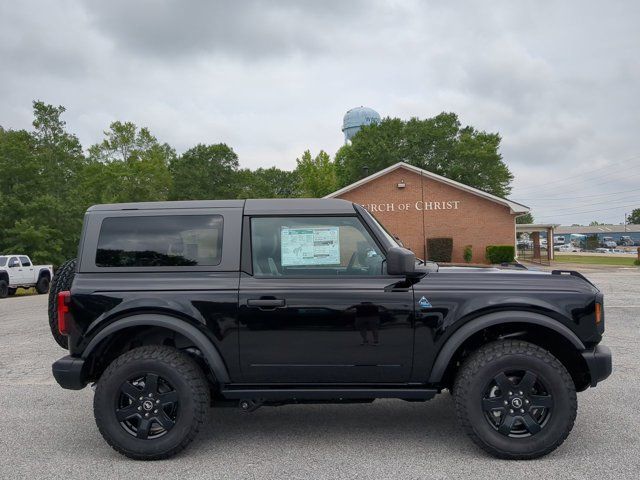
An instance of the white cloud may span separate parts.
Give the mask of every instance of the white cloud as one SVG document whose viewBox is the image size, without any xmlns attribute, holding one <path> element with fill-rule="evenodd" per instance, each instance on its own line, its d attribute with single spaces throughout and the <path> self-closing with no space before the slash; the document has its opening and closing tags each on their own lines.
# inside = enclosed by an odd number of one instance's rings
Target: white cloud
<svg viewBox="0 0 640 480">
<path fill-rule="evenodd" d="M 343 112 L 356 105 L 370 105 L 384 116 L 427 117 L 446 110 L 458 113 L 464 123 L 503 135 L 502 155 L 516 175 L 512 197 L 532 206 L 539 220 L 564 222 L 621 221 L 626 204 L 640 204 L 640 196 L 631 193 L 612 197 L 621 208 L 553 218 L 566 208 L 579 213 L 584 200 L 569 202 L 563 197 L 631 190 L 640 180 L 640 147 L 636 139 L 640 124 L 640 65 L 637 61 L 637 47 L 640 43 L 640 4 L 632 1 L 612 3 L 594 2 L 422 2 L 388 1 L 274 2 L 255 0 L 244 2 L 117 1 L 111 2 L 23 2 L 0 5 L 0 125 L 11 128 L 29 128 L 33 98 L 67 106 L 66 121 L 86 146 L 98 141 L 112 120 L 133 120 L 181 151 L 197 143 L 226 142 L 238 152 L 242 166 L 292 168 L 303 149 L 335 151 L 342 143 L 340 128 Z"/>
</svg>

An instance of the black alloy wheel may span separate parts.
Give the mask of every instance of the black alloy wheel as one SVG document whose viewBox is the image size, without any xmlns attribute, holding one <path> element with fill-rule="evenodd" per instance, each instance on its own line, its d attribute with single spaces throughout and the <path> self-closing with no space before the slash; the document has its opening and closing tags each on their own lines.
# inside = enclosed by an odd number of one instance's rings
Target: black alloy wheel
<svg viewBox="0 0 640 480">
<path fill-rule="evenodd" d="M 155 373 L 147 373 L 146 375 L 125 381 L 121 386 L 115 409 L 115 414 L 121 425 L 129 434 L 140 439 L 156 438 L 166 434 L 175 425 L 179 407 L 178 394 L 168 381 Z"/>
<path fill-rule="evenodd" d="M 535 344 L 519 340 L 502 340 L 486 344 L 475 351 L 464 361 L 457 374 L 453 389 L 453 396 L 459 421 L 471 439 L 480 447 L 494 456 L 507 459 L 533 459 L 547 454 L 562 444 L 572 429 L 577 414 L 577 399 L 574 382 L 564 365 L 548 351 Z"/>
<path fill-rule="evenodd" d="M 108 444 L 117 451 L 133 459 L 152 460 L 168 458 L 182 450 L 195 438 L 206 417 L 210 403 L 210 386 L 200 366 L 188 354 L 173 347 L 158 345 L 150 345 L 133 349 L 116 358 L 107 368 L 98 381 L 94 398 L 94 413 L 97 426 Z"/>
<path fill-rule="evenodd" d="M 503 435 L 514 437 L 525 437 L 537 434 L 547 423 L 551 416 L 553 408 L 553 397 L 532 371 L 526 370 L 522 371 L 501 372 L 492 379 L 485 390 L 485 394 L 482 400 L 482 407 L 486 418 L 490 425 Z"/>
</svg>

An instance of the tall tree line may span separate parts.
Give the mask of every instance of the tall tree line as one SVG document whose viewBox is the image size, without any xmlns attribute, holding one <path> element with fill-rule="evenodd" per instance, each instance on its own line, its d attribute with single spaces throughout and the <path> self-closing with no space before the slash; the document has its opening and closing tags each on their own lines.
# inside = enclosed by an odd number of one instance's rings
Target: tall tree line
<svg viewBox="0 0 640 480">
<path fill-rule="evenodd" d="M 399 161 L 404 161 L 498 195 L 507 194 L 512 176 L 498 153 L 500 136 L 461 126 L 455 114 L 443 114 L 424 120 L 385 119 L 381 123 L 364 128 L 332 158 L 323 150 L 314 156 L 307 150 L 296 160 L 296 168 L 290 171 L 272 167 L 252 170 L 240 167 L 237 154 L 227 144 L 198 144 L 179 155 L 169 144 L 160 142 L 147 128 L 141 128 L 130 122 L 113 122 L 105 132 L 102 141 L 84 150 L 78 138 L 68 131 L 62 118 L 65 108 L 35 101 L 33 105 L 33 130 L 0 129 L 0 253 L 14 252 L 29 254 L 35 261 L 59 264 L 76 253 L 84 212 L 92 204 L 168 200 L 306 197 L 320 197 Z"/>
</svg>

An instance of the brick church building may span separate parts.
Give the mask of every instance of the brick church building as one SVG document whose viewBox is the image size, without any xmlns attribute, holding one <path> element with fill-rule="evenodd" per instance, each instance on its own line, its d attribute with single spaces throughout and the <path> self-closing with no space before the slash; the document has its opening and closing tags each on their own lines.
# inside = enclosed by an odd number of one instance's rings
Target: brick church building
<svg viewBox="0 0 640 480">
<path fill-rule="evenodd" d="M 426 242 L 427 238 L 448 237 L 453 239 L 452 262 L 463 262 L 463 251 L 466 245 L 472 245 L 473 263 L 486 263 L 485 250 L 488 245 L 515 245 L 516 239 L 515 218 L 529 212 L 529 207 L 493 195 L 402 162 L 400 162 L 330 194 L 325 198 L 340 198 L 360 204 L 370 212 L 419 257 L 426 258 Z"/>
</svg>

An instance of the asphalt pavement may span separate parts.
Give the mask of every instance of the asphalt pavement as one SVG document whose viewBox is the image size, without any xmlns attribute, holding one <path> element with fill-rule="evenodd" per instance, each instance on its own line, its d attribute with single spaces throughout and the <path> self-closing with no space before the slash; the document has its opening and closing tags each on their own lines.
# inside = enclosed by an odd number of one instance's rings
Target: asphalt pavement
<svg viewBox="0 0 640 480">
<path fill-rule="evenodd" d="M 89 388 L 76 392 L 61 389 L 50 374 L 50 364 L 65 353 L 51 338 L 46 317 L 46 295 L 0 299 L 0 478 L 135 478 L 140 479 L 175 478 L 214 478 L 245 479 L 298 478 L 302 479 L 383 478 L 405 479 L 422 478 L 576 478 L 638 478 L 640 474 L 640 360 L 640 272 L 636 269 L 614 269 L 585 273 L 605 292 L 606 331 L 604 342 L 614 353 L 614 372 L 607 381 L 578 395 L 579 411 L 573 432 L 560 448 L 544 458 L 526 462 L 496 460 L 476 448 L 458 428 L 450 395 L 444 394 L 427 403 L 410 403 L 399 400 L 385 400 L 363 405 L 298 405 L 262 408 L 247 415 L 234 408 L 211 409 L 209 423 L 186 451 L 169 460 L 154 462 L 136 462 L 119 455 L 104 442 L 95 425 L 92 412 L 93 391 Z"/>
</svg>

